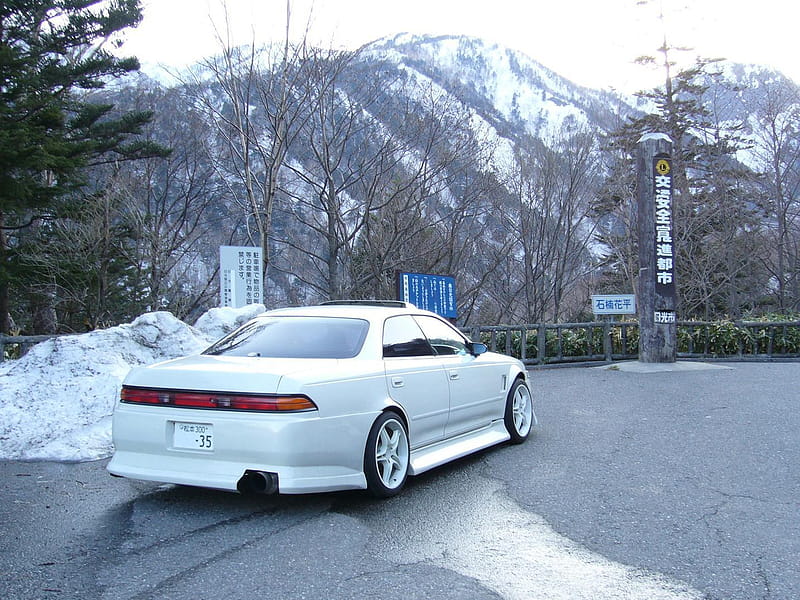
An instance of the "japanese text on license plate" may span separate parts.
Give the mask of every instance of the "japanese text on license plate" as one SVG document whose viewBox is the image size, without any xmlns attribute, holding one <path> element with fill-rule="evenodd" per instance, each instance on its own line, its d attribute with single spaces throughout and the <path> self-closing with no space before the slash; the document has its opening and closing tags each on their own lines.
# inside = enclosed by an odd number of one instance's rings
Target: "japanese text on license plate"
<svg viewBox="0 0 800 600">
<path fill-rule="evenodd" d="M 173 447 L 178 448 L 210 451 L 213 450 L 213 425 L 204 424 L 176 422 L 174 426 Z"/>
</svg>

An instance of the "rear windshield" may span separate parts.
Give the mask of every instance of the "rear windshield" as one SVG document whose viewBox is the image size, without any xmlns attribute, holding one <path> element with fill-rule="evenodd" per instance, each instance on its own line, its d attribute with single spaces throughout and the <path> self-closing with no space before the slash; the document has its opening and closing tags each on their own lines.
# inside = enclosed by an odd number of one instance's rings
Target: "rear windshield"
<svg viewBox="0 0 800 600">
<path fill-rule="evenodd" d="M 356 356 L 360 351 L 368 330 L 368 322 L 361 319 L 322 317 L 265 317 L 251 321 L 214 344 L 202 353 L 209 355 L 244 356 L 282 358 L 350 358 Z"/>
</svg>

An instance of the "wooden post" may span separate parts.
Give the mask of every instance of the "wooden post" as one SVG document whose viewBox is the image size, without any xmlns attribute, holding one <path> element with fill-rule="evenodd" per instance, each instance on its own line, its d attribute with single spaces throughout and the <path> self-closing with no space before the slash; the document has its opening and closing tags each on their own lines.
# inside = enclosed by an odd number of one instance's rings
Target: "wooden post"
<svg viewBox="0 0 800 600">
<path fill-rule="evenodd" d="M 611 320 L 606 320 L 603 324 L 603 348 L 605 361 L 609 362 L 613 362 L 613 348 L 612 331 L 611 326 L 613 322 L 613 316 Z"/>
<path fill-rule="evenodd" d="M 667 363 L 676 361 L 677 337 L 675 279 L 675 263 L 677 256 L 673 233 L 674 211 L 672 191 L 672 142 L 667 134 L 656 134 L 644 135 L 637 144 L 637 171 L 639 266 L 639 292 L 638 305 L 640 336 L 639 361 L 647 363 Z"/>
</svg>

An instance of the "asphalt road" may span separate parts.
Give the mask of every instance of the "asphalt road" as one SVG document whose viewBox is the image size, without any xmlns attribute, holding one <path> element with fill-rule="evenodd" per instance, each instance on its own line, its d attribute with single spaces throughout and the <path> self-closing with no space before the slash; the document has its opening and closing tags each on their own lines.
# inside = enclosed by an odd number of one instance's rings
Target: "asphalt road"
<svg viewBox="0 0 800 600">
<path fill-rule="evenodd" d="M 410 480 L 403 495 L 381 502 L 353 492 L 291 497 L 255 497 L 109 478 L 103 461 L 79 464 L 0 462 L 0 598 L 192 599 L 285 598 L 391 598 L 664 599 L 786 600 L 800 598 L 800 418 L 798 407 L 800 364 L 734 364 L 732 369 L 670 373 L 637 373 L 579 368 L 532 371 L 540 427 L 526 445 L 498 447 Z"/>
</svg>

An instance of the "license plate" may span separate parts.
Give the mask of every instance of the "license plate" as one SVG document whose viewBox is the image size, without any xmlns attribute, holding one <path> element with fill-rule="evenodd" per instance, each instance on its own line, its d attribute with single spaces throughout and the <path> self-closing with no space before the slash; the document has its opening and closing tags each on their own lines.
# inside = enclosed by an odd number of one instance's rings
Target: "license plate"
<svg viewBox="0 0 800 600">
<path fill-rule="evenodd" d="M 175 448 L 209 451 L 213 451 L 213 426 L 206 424 L 178 422 L 174 423 L 173 446 Z"/>
</svg>

